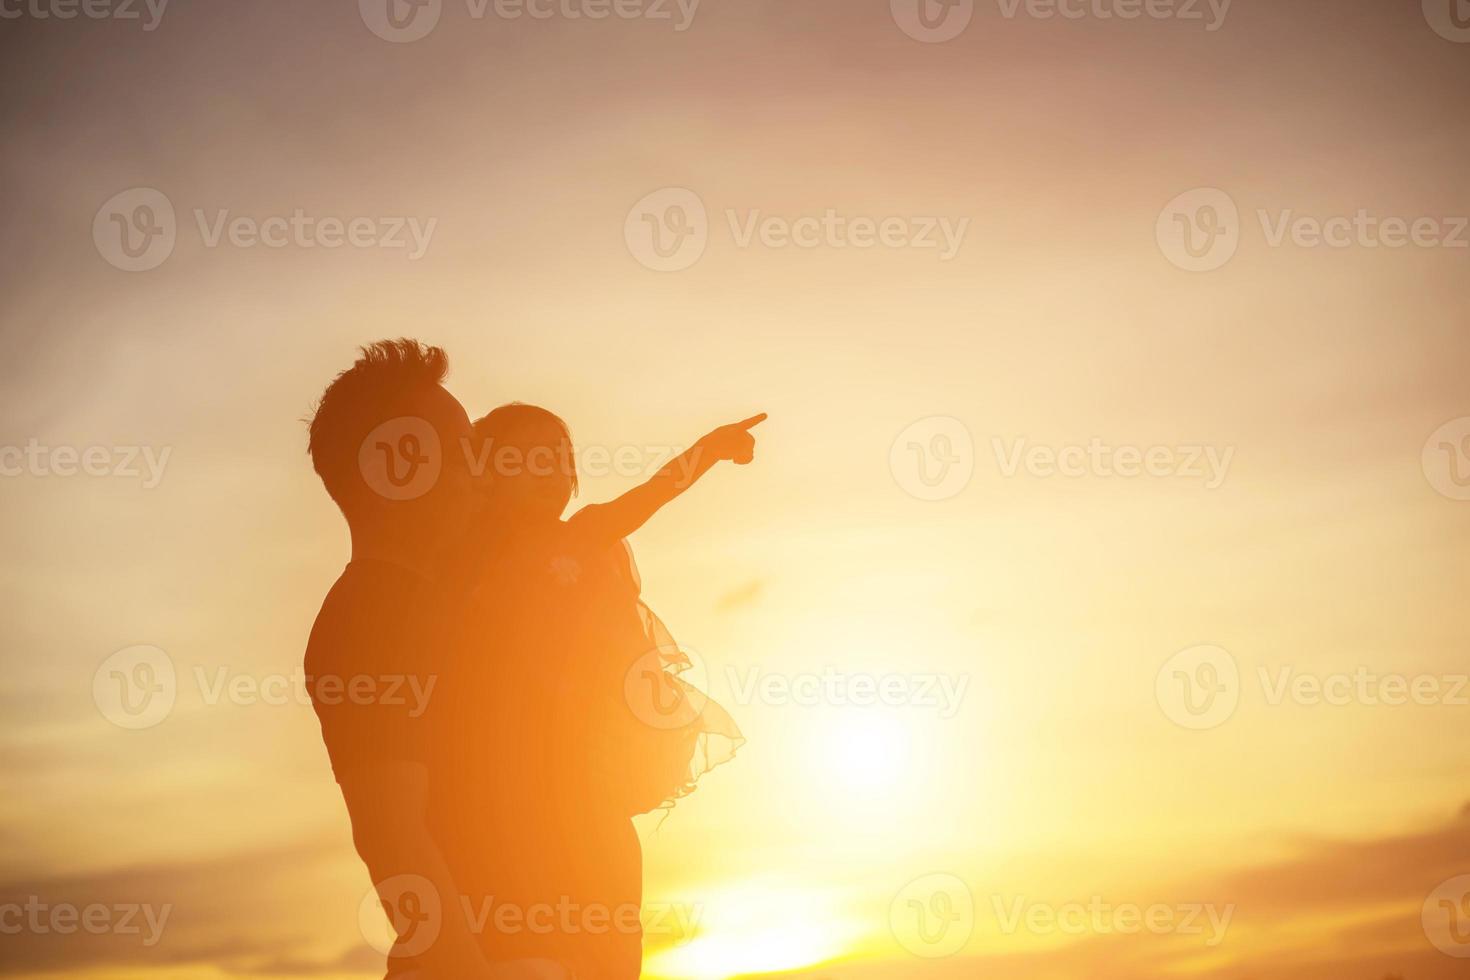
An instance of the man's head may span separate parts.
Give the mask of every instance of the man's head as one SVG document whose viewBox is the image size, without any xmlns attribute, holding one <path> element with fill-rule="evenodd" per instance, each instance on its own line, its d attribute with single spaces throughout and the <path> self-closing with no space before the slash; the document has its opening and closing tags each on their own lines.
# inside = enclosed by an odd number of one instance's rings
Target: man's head
<svg viewBox="0 0 1470 980">
<path fill-rule="evenodd" d="M 441 386 L 449 367 L 444 350 L 407 339 L 377 342 L 362 349 L 360 358 L 327 387 L 311 420 L 309 450 L 315 469 L 356 535 L 362 534 L 414 538 L 427 545 L 441 543 L 468 521 L 473 499 L 465 448 L 471 434 L 468 416 L 458 401 Z"/>
</svg>

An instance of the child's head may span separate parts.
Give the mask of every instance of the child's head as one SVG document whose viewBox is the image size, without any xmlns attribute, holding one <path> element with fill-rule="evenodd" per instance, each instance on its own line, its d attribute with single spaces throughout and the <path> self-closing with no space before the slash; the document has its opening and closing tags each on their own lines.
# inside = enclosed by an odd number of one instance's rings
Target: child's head
<svg viewBox="0 0 1470 980">
<path fill-rule="evenodd" d="M 499 507 L 520 516 L 555 520 L 561 517 L 578 488 L 572 441 L 568 427 L 562 419 L 546 409 L 520 403 L 511 403 L 497 408 L 474 424 L 474 432 L 479 442 L 480 459 L 486 462 L 478 478 L 480 489 Z"/>
</svg>

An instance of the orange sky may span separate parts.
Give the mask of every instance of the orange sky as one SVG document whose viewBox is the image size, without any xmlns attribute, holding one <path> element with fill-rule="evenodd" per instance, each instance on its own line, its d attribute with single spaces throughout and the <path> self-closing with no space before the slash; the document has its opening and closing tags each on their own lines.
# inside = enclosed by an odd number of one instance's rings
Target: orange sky
<svg viewBox="0 0 1470 980">
<path fill-rule="evenodd" d="M 108 980 L 130 977 L 372 976 L 381 964 L 357 925 L 367 886 L 309 707 L 211 696 L 219 680 L 291 678 L 321 597 L 347 557 L 345 528 L 308 467 L 302 417 L 359 342 L 409 333 L 450 349 L 450 388 L 474 414 L 512 398 L 544 404 L 567 418 L 583 451 L 632 449 L 632 467 L 583 479 L 586 500 L 614 496 L 650 461 L 721 423 L 768 411 L 756 467 L 717 472 L 633 540 L 650 603 L 704 660 L 710 689 L 738 717 L 750 744 L 645 840 L 650 909 L 696 916 L 697 930 L 650 945 L 649 976 L 708 979 L 786 970 L 829 978 L 962 977 L 1251 980 L 1460 976 L 1455 924 L 1470 925 L 1465 604 L 1470 511 L 1447 454 L 1469 431 L 1466 249 L 1469 46 L 1413 3 L 1236 0 L 1215 30 L 1186 18 L 1054 17 L 978 2 L 968 27 L 943 44 L 916 40 L 880 0 L 698 4 L 683 31 L 674 17 L 505 19 L 445 0 L 432 32 L 406 44 L 375 37 L 354 3 L 168 6 L 154 30 L 126 20 L 2 19 L 7 219 L 0 231 L 3 446 L 47 452 L 0 479 L 6 641 L 0 701 L 0 973 Z M 159 725 L 126 731 L 98 711 L 93 677 L 111 654 L 141 644 L 162 649 L 178 672 L 178 701 Z M 4 907 L 34 897 L 48 905 L 170 908 L 157 933 L 5 931 Z M 122 271 L 105 203 L 143 187 L 173 210 L 173 249 L 148 271 Z M 1234 209 L 1218 251 L 1191 258 L 1166 205 L 1197 188 Z M 404 248 L 322 247 L 325 218 L 403 226 Z M 1204 662 L 1235 669 L 1224 719 L 1198 709 Z M 64 475 L 60 447 L 105 447 L 111 476 Z M 1384 245 L 1385 219 L 1419 222 L 1436 244 Z M 249 243 L 249 229 L 302 212 L 279 249 Z M 1117 476 L 1128 451 L 1168 453 L 1159 475 Z M 647 214 L 696 252 L 652 253 Z M 866 679 L 902 693 L 889 706 L 852 703 Z M 1173 918 L 1168 929 L 1131 931 L 1122 906 Z M 1346 246 L 1313 244 L 1311 227 L 1340 217 Z M 1046 453 L 1086 460 L 1079 475 L 1052 474 Z M 1436 693 L 1390 705 L 1395 679 Z M 898 243 L 861 243 L 888 220 Z"/>
</svg>

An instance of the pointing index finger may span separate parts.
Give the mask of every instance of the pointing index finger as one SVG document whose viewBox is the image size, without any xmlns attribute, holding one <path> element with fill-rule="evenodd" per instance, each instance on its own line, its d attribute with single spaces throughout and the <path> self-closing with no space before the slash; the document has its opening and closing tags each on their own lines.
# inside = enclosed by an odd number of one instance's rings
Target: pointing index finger
<svg viewBox="0 0 1470 980">
<path fill-rule="evenodd" d="M 736 424 L 743 429 L 748 430 L 768 419 L 768 413 L 761 413 Z"/>
</svg>

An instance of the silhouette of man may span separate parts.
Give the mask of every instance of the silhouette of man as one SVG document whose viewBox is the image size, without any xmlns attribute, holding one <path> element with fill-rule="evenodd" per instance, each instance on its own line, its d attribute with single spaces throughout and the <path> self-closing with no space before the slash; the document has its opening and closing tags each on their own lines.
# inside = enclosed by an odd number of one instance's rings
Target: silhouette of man
<svg viewBox="0 0 1470 980">
<path fill-rule="evenodd" d="M 387 962 L 389 977 L 451 978 L 535 975 L 490 969 L 463 914 L 451 862 L 436 827 L 442 806 L 431 806 L 431 781 L 442 752 L 447 696 L 434 697 L 436 682 L 449 659 L 448 632 L 457 615 L 457 597 L 445 574 L 451 545 L 469 521 L 473 500 L 468 462 L 460 447 L 471 432 L 466 410 L 440 385 L 448 370 L 444 351 L 408 340 L 375 343 L 328 387 L 311 422 L 309 450 L 315 469 L 348 523 L 352 559 L 325 599 L 312 630 L 305 659 L 308 684 L 335 775 L 347 805 L 355 843 L 398 937 Z"/>
</svg>

